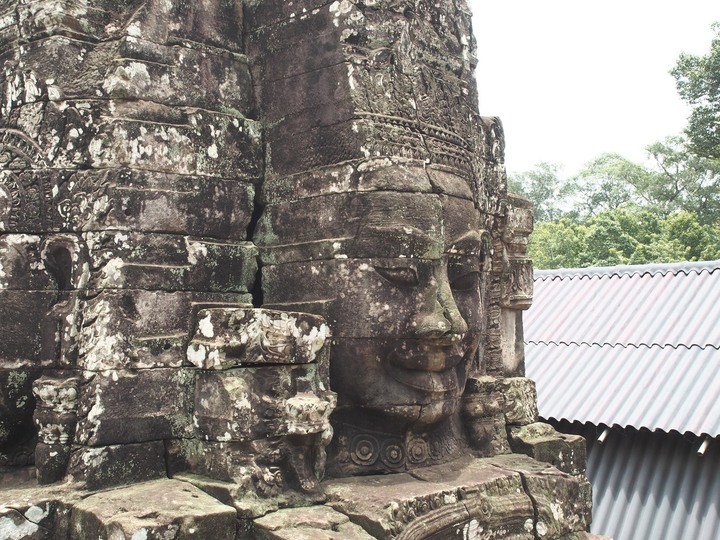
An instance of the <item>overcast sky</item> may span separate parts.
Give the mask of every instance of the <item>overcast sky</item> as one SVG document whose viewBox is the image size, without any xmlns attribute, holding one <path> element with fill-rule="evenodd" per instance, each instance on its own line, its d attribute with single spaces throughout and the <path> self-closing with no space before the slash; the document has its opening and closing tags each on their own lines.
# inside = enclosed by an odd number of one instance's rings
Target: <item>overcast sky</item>
<svg viewBox="0 0 720 540">
<path fill-rule="evenodd" d="M 478 43 L 479 64 L 477 73 L 481 114 L 501 117 L 506 135 L 506 164 L 509 172 L 521 172 L 542 161 L 563 164 L 565 173 L 572 174 L 588 161 L 604 152 L 615 151 L 630 159 L 645 162 L 645 146 L 664 137 L 680 133 L 686 124 L 688 109 L 677 95 L 674 79 L 668 74 L 681 52 L 704 54 L 708 52 L 713 34 L 710 28 L 712 21 L 720 21 L 720 0 L 469 0 L 474 13 L 474 30 Z"/>
</svg>

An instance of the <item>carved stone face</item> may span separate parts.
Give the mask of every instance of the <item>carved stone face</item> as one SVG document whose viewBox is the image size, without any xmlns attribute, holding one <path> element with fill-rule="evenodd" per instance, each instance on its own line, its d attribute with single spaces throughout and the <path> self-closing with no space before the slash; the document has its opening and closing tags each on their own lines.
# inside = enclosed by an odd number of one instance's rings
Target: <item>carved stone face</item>
<svg viewBox="0 0 720 540">
<path fill-rule="evenodd" d="M 340 397 L 342 405 L 369 409 L 405 424 L 433 424 L 455 413 L 466 382 L 467 372 L 478 345 L 481 324 L 480 267 L 481 236 L 478 212 L 468 200 L 430 194 L 415 196 L 422 199 L 415 212 L 387 214 L 381 227 L 388 233 L 378 240 L 376 257 L 346 262 L 347 270 L 355 277 L 337 292 L 340 309 L 334 310 L 337 333 L 331 355 L 331 384 Z M 441 220 L 432 224 L 423 210 L 427 204 Z M 414 246 L 416 252 L 405 256 L 397 256 L 407 245 Z M 352 331 L 352 325 L 364 326 L 363 331 Z"/>
<path fill-rule="evenodd" d="M 266 266 L 263 270 L 264 287 L 271 306 L 279 309 L 288 302 L 294 309 L 320 312 L 326 316 L 334 334 L 331 351 L 331 387 L 338 394 L 339 410 L 346 410 L 351 420 L 361 419 L 364 410 L 372 419 L 364 422 L 372 427 L 378 420 L 384 430 L 401 433 L 416 426 L 423 430 L 457 413 L 470 365 L 477 349 L 482 327 L 481 269 L 482 242 L 481 215 L 469 198 L 426 192 L 373 191 L 317 196 L 314 209 L 305 210 L 319 216 L 317 227 L 330 226 L 333 232 L 321 241 L 335 246 L 334 258 Z M 288 215 L 288 207 L 277 210 L 274 232 L 280 232 L 278 244 L 286 251 L 289 244 L 308 246 L 310 237 L 286 242 L 282 215 Z M 449 179 L 455 188 L 466 183 L 456 177 Z M 311 225 L 303 222 L 303 228 L 310 231 Z"/>
</svg>

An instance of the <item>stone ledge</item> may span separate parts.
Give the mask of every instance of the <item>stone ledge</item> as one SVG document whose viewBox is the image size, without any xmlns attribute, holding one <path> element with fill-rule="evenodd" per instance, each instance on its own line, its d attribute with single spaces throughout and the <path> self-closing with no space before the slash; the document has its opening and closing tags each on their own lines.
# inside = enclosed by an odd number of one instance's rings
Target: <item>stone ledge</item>
<svg viewBox="0 0 720 540">
<path fill-rule="evenodd" d="M 519 455 L 509 455 L 483 459 L 463 458 L 450 463 L 417 470 L 412 473 L 367 477 L 355 477 L 328 481 L 324 485 L 329 498 L 328 505 L 347 516 L 377 539 L 402 539 L 462 535 L 481 530 L 493 538 L 524 539 L 532 540 L 541 533 L 545 540 L 558 539 L 571 534 L 584 532 L 590 521 L 590 487 L 585 479 L 570 476 L 550 466 Z"/>
</svg>

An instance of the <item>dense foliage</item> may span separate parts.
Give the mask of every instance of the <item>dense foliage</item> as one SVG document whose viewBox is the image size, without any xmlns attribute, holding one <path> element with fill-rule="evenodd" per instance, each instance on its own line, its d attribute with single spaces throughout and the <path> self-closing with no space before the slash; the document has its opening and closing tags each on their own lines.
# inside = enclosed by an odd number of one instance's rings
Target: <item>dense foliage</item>
<svg viewBox="0 0 720 540">
<path fill-rule="evenodd" d="M 557 174 L 558 168 L 547 164 L 539 164 L 534 170 L 512 177 L 510 187 L 529 198 L 537 209 L 535 230 L 531 239 L 530 252 L 537 268 L 581 267 L 720 259 L 720 161 L 698 157 L 687 150 L 682 139 L 674 138 L 650 146 L 648 150 L 655 160 L 656 167 L 644 166 L 630 161 L 616 154 L 604 154 L 589 164 L 575 177 L 564 179 Z"/>
<path fill-rule="evenodd" d="M 700 57 L 682 54 L 671 74 L 676 78 L 679 93 L 693 108 L 685 136 L 669 138 L 646 147 L 651 165 L 638 164 L 612 153 L 600 155 L 572 178 L 561 178 L 559 165 L 540 163 L 534 169 L 509 177 L 509 189 L 529 198 L 534 205 L 536 223 L 529 250 L 537 268 L 581 267 L 720 259 L 720 24 L 714 24 L 715 35 L 708 55 Z"/>
<path fill-rule="evenodd" d="M 715 34 L 708 54 L 704 56 L 698 56 L 687 54 L 682 54 L 671 74 L 675 77 L 678 91 L 681 97 L 693 107 L 686 132 L 689 138 L 693 151 L 701 156 L 720 159 L 720 23 L 715 23 L 713 27 Z"/>
</svg>

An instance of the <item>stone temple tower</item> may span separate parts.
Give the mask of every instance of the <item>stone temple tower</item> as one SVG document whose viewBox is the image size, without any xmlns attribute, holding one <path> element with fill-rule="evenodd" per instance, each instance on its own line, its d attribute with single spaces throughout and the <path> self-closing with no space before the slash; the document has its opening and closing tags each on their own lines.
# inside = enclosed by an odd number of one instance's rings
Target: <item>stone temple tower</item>
<svg viewBox="0 0 720 540">
<path fill-rule="evenodd" d="M 590 487 L 584 476 L 584 440 L 559 434 L 537 420 L 534 384 L 524 377 L 522 313 L 532 301 L 532 265 L 525 253 L 533 217 L 528 202 L 507 192 L 502 124 L 477 112 L 474 41 L 465 0 L 126 0 L 13 0 L 0 3 L 0 342 L 0 530 L 15 538 L 524 538 L 589 539 Z"/>
</svg>

